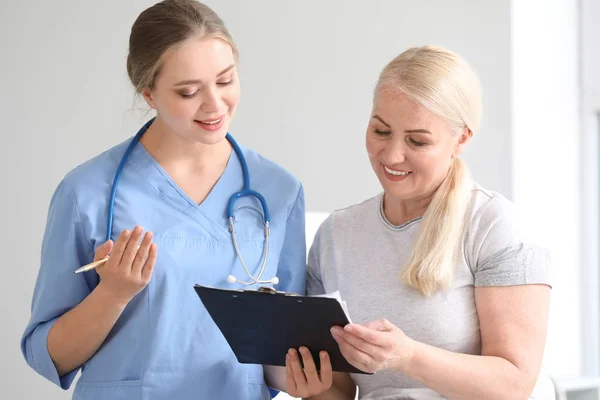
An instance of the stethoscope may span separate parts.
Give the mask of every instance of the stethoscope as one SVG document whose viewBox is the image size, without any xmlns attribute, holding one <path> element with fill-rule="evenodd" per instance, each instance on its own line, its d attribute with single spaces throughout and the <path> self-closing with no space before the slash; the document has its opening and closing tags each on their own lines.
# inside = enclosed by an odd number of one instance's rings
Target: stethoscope
<svg viewBox="0 0 600 400">
<path fill-rule="evenodd" d="M 247 162 L 238 144 L 228 132 L 226 138 L 232 146 L 240 162 L 243 174 L 243 189 L 233 194 L 230 198 L 227 205 L 227 213 L 230 227 L 230 231 L 237 256 L 251 281 L 243 281 L 239 280 L 233 275 L 228 275 L 227 282 L 232 283 L 238 283 L 246 285 L 259 284 L 269 284 L 277 285 L 279 281 L 278 277 L 274 277 L 269 280 L 261 280 L 262 275 L 266 266 L 269 246 L 270 224 L 270 216 L 268 207 L 266 201 L 262 195 L 254 190 L 250 189 L 250 179 Z M 254 277 L 247 267 L 241 254 L 238 244 L 235 232 L 234 215 L 234 210 L 235 202 L 240 198 L 246 196 L 252 196 L 259 200 L 263 211 L 265 231 L 265 241 L 261 267 L 258 276 Z M 136 144 L 139 143 L 140 139 L 154 120 L 152 117 L 138 132 L 131 141 L 126 150 L 121 160 L 115 175 L 110 196 L 107 223 L 106 241 L 110 239 L 112 230 L 115 198 L 118 184 L 127 160 Z"/>
</svg>

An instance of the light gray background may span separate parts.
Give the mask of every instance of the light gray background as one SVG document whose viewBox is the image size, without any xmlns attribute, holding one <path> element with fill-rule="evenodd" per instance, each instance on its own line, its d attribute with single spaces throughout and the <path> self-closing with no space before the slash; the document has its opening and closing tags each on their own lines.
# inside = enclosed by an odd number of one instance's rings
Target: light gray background
<svg viewBox="0 0 600 400">
<path fill-rule="evenodd" d="M 578 135 L 577 2 L 573 0 L 533 1 L 517 6 L 507 0 L 435 0 L 425 1 L 393 0 L 207 1 L 225 20 L 241 52 L 242 101 L 231 131 L 238 140 L 286 167 L 304 182 L 308 211 L 329 211 L 361 201 L 381 190 L 364 151 L 364 135 L 370 110 L 372 90 L 381 69 L 392 58 L 408 47 L 430 43 L 446 46 L 463 55 L 474 66 L 484 85 L 484 128 L 464 154 L 474 176 L 482 185 L 523 202 L 542 226 L 559 207 L 566 224 L 553 227 L 562 235 L 548 237 L 560 267 L 553 305 L 553 318 L 546 369 L 558 375 L 581 373 L 579 261 L 571 255 L 577 250 L 580 225 L 578 189 Z M 147 117 L 140 102 L 136 102 L 124 68 L 129 30 L 136 16 L 154 1 L 132 0 L 27 1 L 2 0 L 0 4 L 0 115 L 2 123 L 0 196 L 2 268 L 0 295 L 3 319 L 0 339 L 0 399 L 66 399 L 70 396 L 30 371 L 20 353 L 19 340 L 27 321 L 49 199 L 61 177 L 71 168 L 134 134 Z M 536 179 L 559 167 L 562 191 L 552 179 Z M 561 137 L 565 127 L 572 130 L 568 140 Z M 543 195 L 544 205 L 540 207 L 538 197 Z"/>
</svg>

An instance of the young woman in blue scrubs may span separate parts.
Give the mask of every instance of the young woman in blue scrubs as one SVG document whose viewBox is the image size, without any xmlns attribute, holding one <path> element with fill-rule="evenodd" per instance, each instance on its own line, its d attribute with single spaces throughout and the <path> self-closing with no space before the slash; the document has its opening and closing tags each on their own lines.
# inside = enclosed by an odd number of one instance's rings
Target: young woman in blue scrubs
<svg viewBox="0 0 600 400">
<path fill-rule="evenodd" d="M 265 399 L 270 397 L 261 366 L 240 364 L 194 291 L 194 284 L 231 288 L 256 289 L 264 284 L 229 283 L 230 274 L 243 281 L 250 281 L 235 252 L 226 211 L 229 198 L 243 187 L 242 163 L 226 136 L 238 104 L 240 88 L 236 66 L 237 50 L 222 21 L 211 9 L 193 0 L 164 0 L 141 13 L 131 29 L 127 70 L 133 85 L 156 114 L 124 165 L 115 198 L 111 240 L 105 241 L 110 192 L 117 169 L 131 138 L 70 171 L 59 184 L 51 200 L 42 248 L 41 265 L 33 297 L 31 318 L 22 338 L 22 351 L 29 366 L 64 390 L 70 387 L 78 371 L 82 373 L 74 391 L 74 399 Z M 251 188 L 264 196 L 270 211 L 269 253 L 262 280 L 278 277 L 277 290 L 305 293 L 305 258 L 304 195 L 302 185 L 286 171 L 250 149 L 240 146 L 248 166 Z M 251 273 L 256 277 L 263 259 L 264 234 L 263 211 L 255 197 L 241 197 L 234 206 L 238 247 Z M 108 261 L 97 269 L 75 275 L 74 269 L 109 255 Z"/>
</svg>

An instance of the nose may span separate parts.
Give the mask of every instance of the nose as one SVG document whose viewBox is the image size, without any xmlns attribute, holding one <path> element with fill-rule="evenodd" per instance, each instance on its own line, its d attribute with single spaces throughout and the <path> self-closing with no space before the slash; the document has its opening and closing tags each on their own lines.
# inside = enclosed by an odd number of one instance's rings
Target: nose
<svg viewBox="0 0 600 400">
<path fill-rule="evenodd" d="M 403 138 L 399 137 L 393 137 L 387 141 L 385 147 L 383 151 L 383 157 L 384 163 L 390 166 L 400 164 L 405 161 L 406 157 L 406 145 Z"/>
<path fill-rule="evenodd" d="M 207 87 L 204 94 L 202 101 L 201 108 L 203 112 L 210 113 L 219 111 L 222 107 L 223 101 L 217 89 L 213 87 Z"/>
</svg>

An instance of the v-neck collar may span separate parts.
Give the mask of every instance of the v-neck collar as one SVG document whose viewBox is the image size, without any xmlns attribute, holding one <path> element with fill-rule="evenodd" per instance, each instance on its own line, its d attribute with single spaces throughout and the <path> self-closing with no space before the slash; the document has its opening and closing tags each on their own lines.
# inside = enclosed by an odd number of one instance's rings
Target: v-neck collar
<svg viewBox="0 0 600 400">
<path fill-rule="evenodd" d="M 233 148 L 224 171 L 218 180 L 202 203 L 196 204 L 173 180 L 141 143 L 137 143 L 132 150 L 127 166 L 131 167 L 137 171 L 141 178 L 154 188 L 165 202 L 174 208 L 192 218 L 202 225 L 210 222 L 218 231 L 222 239 L 229 239 L 228 223 L 226 212 L 228 199 L 236 192 L 242 189 L 243 183 L 243 177 L 240 160 Z"/>
</svg>

